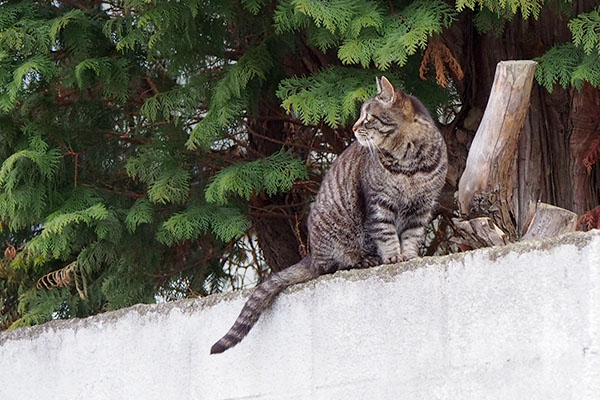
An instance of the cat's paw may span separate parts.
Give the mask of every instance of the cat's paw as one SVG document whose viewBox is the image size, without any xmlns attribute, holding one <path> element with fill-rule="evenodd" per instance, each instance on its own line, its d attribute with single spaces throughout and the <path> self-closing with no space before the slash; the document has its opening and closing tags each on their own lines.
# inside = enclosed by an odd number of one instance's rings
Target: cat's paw
<svg viewBox="0 0 600 400">
<path fill-rule="evenodd" d="M 407 259 L 404 255 L 400 254 L 398 254 L 387 257 L 386 256 L 383 260 L 383 264 L 394 264 L 402 262 L 407 260 Z"/>
<path fill-rule="evenodd" d="M 364 258 L 363 258 L 361 262 L 359 263 L 358 268 L 368 268 L 379 265 L 380 261 L 378 257 L 372 256 L 368 256 Z"/>
</svg>

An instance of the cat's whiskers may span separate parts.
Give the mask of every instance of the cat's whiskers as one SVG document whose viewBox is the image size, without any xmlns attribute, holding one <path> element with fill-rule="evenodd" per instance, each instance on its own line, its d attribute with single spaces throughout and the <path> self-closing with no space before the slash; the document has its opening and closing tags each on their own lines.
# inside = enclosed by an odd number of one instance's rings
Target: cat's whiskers
<svg viewBox="0 0 600 400">
<path fill-rule="evenodd" d="M 367 139 L 366 143 L 367 145 L 367 147 L 372 158 L 375 158 L 376 156 L 376 150 L 374 147 L 375 143 L 371 140 L 373 139 Z"/>
<path fill-rule="evenodd" d="M 382 153 L 381 150 L 375 142 L 373 138 L 369 138 L 368 140 L 370 152 L 372 157 L 375 159 L 377 158 L 377 152 Z"/>
<path fill-rule="evenodd" d="M 379 153 L 383 155 L 383 153 L 379 146 L 373 141 L 373 145 L 377 150 Z"/>
</svg>

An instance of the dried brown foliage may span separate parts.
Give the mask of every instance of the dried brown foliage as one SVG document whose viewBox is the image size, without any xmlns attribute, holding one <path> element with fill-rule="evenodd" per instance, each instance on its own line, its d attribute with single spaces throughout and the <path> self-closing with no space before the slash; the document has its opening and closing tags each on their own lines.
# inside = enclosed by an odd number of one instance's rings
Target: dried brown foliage
<svg viewBox="0 0 600 400">
<path fill-rule="evenodd" d="M 12 245 L 8 245 L 5 250 L 4 252 L 4 256 L 6 260 L 10 261 L 14 259 L 16 257 L 17 253 L 17 252 L 16 248 Z"/>
<path fill-rule="evenodd" d="M 426 50 L 419 70 L 420 76 L 423 80 L 426 80 L 426 75 L 429 69 L 429 63 L 433 63 L 435 70 L 436 80 L 440 86 L 447 88 L 447 80 L 446 75 L 449 69 L 459 81 L 464 78 L 464 74 L 458 60 L 453 55 L 449 48 L 445 45 L 439 36 L 436 36 L 429 41 L 428 46 Z"/>
<path fill-rule="evenodd" d="M 600 206 L 599 206 L 587 212 L 580 216 L 578 220 L 579 230 L 587 231 L 593 229 L 600 229 Z"/>
<path fill-rule="evenodd" d="M 590 174 L 592 170 L 593 165 L 595 165 L 600 159 L 600 136 L 592 142 L 590 150 L 584 158 L 583 163 L 587 170 L 588 174 Z"/>
<path fill-rule="evenodd" d="M 43 288 L 47 289 L 69 287 L 74 283 L 77 291 L 81 299 L 84 300 L 87 298 L 87 283 L 85 278 L 79 269 L 77 261 L 74 261 L 66 266 L 58 270 L 49 273 L 41 277 L 37 282 L 36 287 L 38 290 Z"/>
</svg>

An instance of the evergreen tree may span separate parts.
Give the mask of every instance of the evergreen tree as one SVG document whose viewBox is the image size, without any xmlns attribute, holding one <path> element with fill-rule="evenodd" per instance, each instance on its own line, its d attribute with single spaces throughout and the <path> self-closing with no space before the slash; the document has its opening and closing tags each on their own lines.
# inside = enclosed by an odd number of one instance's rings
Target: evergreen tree
<svg viewBox="0 0 600 400">
<path fill-rule="evenodd" d="M 208 294 L 249 284 L 241 270 L 251 266 L 259 279 L 269 271 L 287 267 L 308 250 L 303 221 L 322 175 L 333 158 L 353 140 L 349 127 L 357 116 L 358 105 L 375 92 L 374 76 L 384 74 L 403 90 L 417 95 L 440 120 L 450 149 L 449 194 L 454 190 L 464 164 L 464 156 L 491 87 L 494 64 L 501 59 L 536 58 L 539 63 L 536 78 L 542 88 L 532 95 L 531 138 L 544 158 L 535 165 L 542 175 L 538 198 L 582 213 L 598 205 L 600 193 L 595 163 L 600 156 L 600 141 L 592 107 L 600 95 L 600 9 L 592 0 L 426 0 L 422 1 L 386 0 L 188 0 L 170 1 L 144 0 L 77 1 L 0 0 L 0 235 L 6 248 L 0 264 L 0 329 L 35 324 L 54 318 L 81 317 L 138 303 Z M 433 225 L 426 253 L 447 251 L 452 203 Z"/>
</svg>

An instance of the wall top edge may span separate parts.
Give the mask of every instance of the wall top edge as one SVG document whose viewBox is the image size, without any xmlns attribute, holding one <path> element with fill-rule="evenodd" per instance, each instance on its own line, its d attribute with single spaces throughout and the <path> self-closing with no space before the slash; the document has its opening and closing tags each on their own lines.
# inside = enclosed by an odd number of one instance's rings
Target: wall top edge
<svg viewBox="0 0 600 400">
<path fill-rule="evenodd" d="M 315 280 L 288 288 L 284 293 L 291 293 L 309 288 L 322 282 L 337 279 L 345 281 L 359 281 L 374 278 L 385 280 L 390 280 L 405 272 L 427 267 L 445 268 L 452 262 L 462 263 L 468 257 L 487 257 L 491 261 L 495 261 L 512 253 L 520 254 L 537 251 L 548 251 L 555 248 L 567 245 L 574 245 L 580 250 L 594 241 L 600 242 L 600 230 L 593 230 L 588 232 L 577 232 L 546 239 L 534 239 L 502 246 L 497 246 L 448 255 L 418 258 L 407 262 L 364 269 L 357 269 L 341 271 L 334 274 L 322 276 Z M 52 332 L 69 329 L 75 331 L 81 328 L 115 323 L 125 315 L 131 313 L 136 313 L 142 316 L 149 314 L 158 314 L 165 315 L 174 309 L 187 313 L 191 313 L 214 306 L 215 304 L 249 296 L 253 289 L 247 289 L 240 291 L 213 295 L 196 299 L 188 299 L 158 304 L 140 304 L 114 311 L 108 312 L 85 318 L 79 318 L 51 321 L 37 326 L 20 328 L 14 330 L 0 332 L 0 347 L 7 341 L 18 340 L 31 340 L 47 332 Z"/>
</svg>

